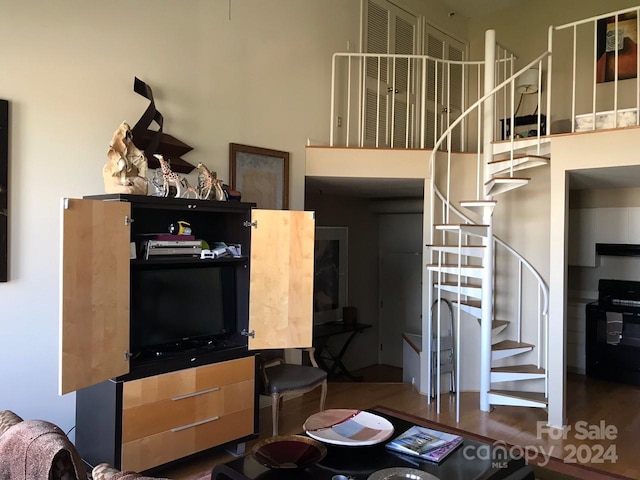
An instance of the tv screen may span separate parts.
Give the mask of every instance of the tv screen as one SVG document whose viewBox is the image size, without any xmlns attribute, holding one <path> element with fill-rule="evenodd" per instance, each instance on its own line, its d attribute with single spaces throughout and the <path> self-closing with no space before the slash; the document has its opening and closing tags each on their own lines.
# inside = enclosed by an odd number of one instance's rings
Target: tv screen
<svg viewBox="0 0 640 480">
<path fill-rule="evenodd" d="M 235 277 L 234 267 L 222 266 L 188 266 L 166 267 L 158 268 L 131 269 L 130 336 L 132 355 L 153 351 L 160 352 L 174 348 L 187 350 L 199 341 L 203 342 L 236 332 Z"/>
</svg>

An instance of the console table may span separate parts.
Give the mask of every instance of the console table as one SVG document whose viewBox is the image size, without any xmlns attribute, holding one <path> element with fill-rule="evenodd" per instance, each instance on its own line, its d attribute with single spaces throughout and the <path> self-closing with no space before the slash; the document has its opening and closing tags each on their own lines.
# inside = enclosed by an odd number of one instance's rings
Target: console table
<svg viewBox="0 0 640 480">
<path fill-rule="evenodd" d="M 327 445 L 327 456 L 316 464 L 303 470 L 273 470 L 259 464 L 250 455 L 215 467 L 212 471 L 211 480 L 329 480 L 336 475 L 342 475 L 357 480 L 365 480 L 374 472 L 385 468 L 396 467 L 416 468 L 432 474 L 443 480 L 467 480 L 472 479 L 495 480 L 501 479 L 518 480 L 532 480 L 534 476 L 532 469 L 528 466 L 523 458 L 508 458 L 500 457 L 501 461 L 492 460 L 484 455 L 477 455 L 481 458 L 471 458 L 470 453 L 473 447 L 494 448 L 488 443 L 465 437 L 463 444 L 439 464 L 421 461 L 420 459 L 399 454 L 386 450 L 383 443 L 367 447 L 347 447 Z M 394 436 L 399 435 L 416 423 L 433 428 L 445 429 L 426 420 L 415 417 L 404 419 L 400 413 L 382 407 L 371 410 L 388 419 L 394 426 Z"/>
<path fill-rule="evenodd" d="M 355 376 L 347 369 L 342 360 L 349 346 L 357 333 L 362 333 L 365 329 L 373 327 L 369 324 L 340 322 L 329 322 L 329 323 L 314 325 L 313 332 L 313 344 L 316 349 L 315 356 L 320 367 L 327 372 L 329 377 L 335 376 L 338 370 L 353 381 L 361 381 L 362 377 Z M 328 339 L 340 335 L 345 335 L 345 340 L 337 354 L 334 354 L 328 347 Z M 333 362 L 329 366 L 326 361 Z"/>
</svg>

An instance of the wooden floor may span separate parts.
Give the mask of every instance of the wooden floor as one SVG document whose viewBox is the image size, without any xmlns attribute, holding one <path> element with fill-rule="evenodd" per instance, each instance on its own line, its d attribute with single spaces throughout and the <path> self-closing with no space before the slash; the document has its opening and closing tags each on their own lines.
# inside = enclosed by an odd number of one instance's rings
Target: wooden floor
<svg viewBox="0 0 640 480">
<path fill-rule="evenodd" d="M 329 384 L 326 408 L 368 408 L 381 405 L 523 447 L 533 447 L 560 458 L 573 457 L 579 460 L 587 455 L 594 459 L 599 453 L 616 451 L 617 461 L 611 462 L 601 454 L 602 463 L 591 463 L 592 467 L 634 478 L 640 478 L 640 454 L 637 449 L 640 444 L 640 387 L 624 385 L 591 379 L 578 375 L 569 374 L 567 378 L 567 412 L 569 429 L 565 439 L 554 439 L 543 427 L 546 420 L 546 412 L 540 409 L 497 406 L 492 412 L 482 412 L 478 410 L 479 393 L 466 392 L 461 394 L 461 423 L 455 423 L 455 398 L 449 394 L 441 396 L 441 412 L 437 414 L 435 401 L 428 405 L 426 397 L 416 392 L 412 385 L 394 382 L 367 382 L 359 383 L 333 382 Z M 280 429 L 281 434 L 298 433 L 307 417 L 318 410 L 319 394 L 318 390 L 300 397 L 286 401 L 283 408 Z M 230 454 L 209 453 L 197 459 L 161 472 L 166 477 L 179 480 L 194 480 L 195 475 L 211 468 L 217 463 L 231 460 Z M 270 408 L 260 411 L 260 437 L 271 435 Z M 591 425 L 608 426 L 610 439 L 583 439 L 588 432 L 590 438 L 605 432 L 596 432 Z M 617 430 L 616 438 L 612 438 L 612 427 Z"/>
</svg>

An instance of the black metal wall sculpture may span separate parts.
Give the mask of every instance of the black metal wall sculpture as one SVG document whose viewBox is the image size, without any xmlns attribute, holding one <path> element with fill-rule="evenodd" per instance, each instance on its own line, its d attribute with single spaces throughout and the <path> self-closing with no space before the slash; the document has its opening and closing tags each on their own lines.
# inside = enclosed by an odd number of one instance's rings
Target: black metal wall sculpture
<svg viewBox="0 0 640 480">
<path fill-rule="evenodd" d="M 0 100 L 0 282 L 8 282 L 8 181 L 8 131 L 9 125 L 8 106 L 9 104 L 7 100 Z"/>
<path fill-rule="evenodd" d="M 162 115 L 156 108 L 151 88 L 144 81 L 134 77 L 134 91 L 150 101 L 149 106 L 132 129 L 133 140 L 136 146 L 144 152 L 147 159 L 149 168 L 160 168 L 159 162 L 152 154 L 160 154 L 166 159 L 170 160 L 171 168 L 174 172 L 187 173 L 191 172 L 195 167 L 180 157 L 193 149 L 192 147 L 170 135 L 163 132 L 163 126 L 164 120 Z M 159 130 L 149 130 L 153 121 L 157 124 Z"/>
</svg>

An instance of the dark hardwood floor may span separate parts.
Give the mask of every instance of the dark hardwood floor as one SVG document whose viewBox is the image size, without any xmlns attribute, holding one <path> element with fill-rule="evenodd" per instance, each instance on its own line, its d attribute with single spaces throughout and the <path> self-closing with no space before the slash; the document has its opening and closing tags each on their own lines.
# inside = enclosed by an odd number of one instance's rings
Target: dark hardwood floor
<svg viewBox="0 0 640 480">
<path fill-rule="evenodd" d="M 544 428 L 547 413 L 541 409 L 497 406 L 490 412 L 482 412 L 478 410 L 479 393 L 467 392 L 461 393 L 461 420 L 456 424 L 454 397 L 447 394 L 441 397 L 441 412 L 437 414 L 435 402 L 427 403 L 427 398 L 416 392 L 412 385 L 387 380 L 397 377 L 397 371 L 377 367 L 367 370 L 355 372 L 368 378 L 376 377 L 380 380 L 359 383 L 333 382 L 329 384 L 326 408 L 367 408 L 380 405 L 523 447 L 531 447 L 548 452 L 559 458 L 572 457 L 579 460 L 589 454 L 593 460 L 599 450 L 615 452 L 617 459 L 599 457 L 603 463 L 590 463 L 594 468 L 635 478 L 640 478 L 640 457 L 637 451 L 640 440 L 640 387 L 607 382 L 573 374 L 567 376 L 567 413 L 570 430 L 565 432 L 565 438 L 558 432 L 549 432 Z M 281 434 L 299 433 L 306 418 L 318 410 L 319 389 L 303 396 L 286 401 L 283 408 L 280 429 Z M 206 454 L 196 459 L 160 472 L 166 477 L 179 480 L 194 480 L 196 474 L 208 470 L 214 465 L 232 459 L 229 454 L 217 452 Z M 271 431 L 270 407 L 260 411 L 260 427 L 261 437 L 269 436 Z M 590 431 L 589 436 L 597 436 L 598 432 L 592 432 L 593 426 L 609 427 L 609 438 L 599 439 L 582 438 Z M 611 434 L 613 427 L 616 431 L 615 438 Z"/>
</svg>

